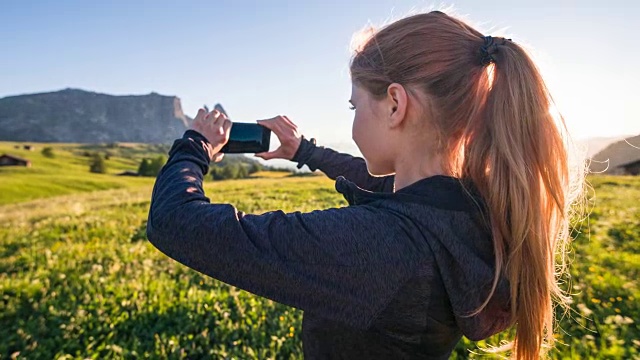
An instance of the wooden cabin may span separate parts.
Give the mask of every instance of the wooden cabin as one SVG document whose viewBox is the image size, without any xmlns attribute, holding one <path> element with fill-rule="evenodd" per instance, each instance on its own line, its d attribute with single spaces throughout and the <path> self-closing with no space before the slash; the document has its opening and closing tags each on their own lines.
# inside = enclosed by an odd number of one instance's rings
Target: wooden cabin
<svg viewBox="0 0 640 360">
<path fill-rule="evenodd" d="M 640 159 L 618 166 L 622 169 L 623 169 L 623 173 L 626 175 L 636 175 L 634 176 L 640 175 Z"/>
</svg>

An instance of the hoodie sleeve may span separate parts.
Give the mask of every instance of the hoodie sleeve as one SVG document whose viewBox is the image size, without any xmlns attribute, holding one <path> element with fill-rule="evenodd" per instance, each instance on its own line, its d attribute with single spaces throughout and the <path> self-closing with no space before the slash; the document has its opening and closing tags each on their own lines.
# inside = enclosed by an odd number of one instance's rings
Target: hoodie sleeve
<svg viewBox="0 0 640 360">
<path fill-rule="evenodd" d="M 403 234 L 401 222 L 373 207 L 364 205 L 314 211 L 310 213 L 274 211 L 259 215 L 245 214 L 229 204 L 213 204 L 204 194 L 202 181 L 211 159 L 206 139 L 196 131 L 188 130 L 182 138 L 175 141 L 169 153 L 169 158 L 159 174 L 154 185 L 147 226 L 147 237 L 154 246 L 171 258 L 204 274 L 257 295 L 361 329 L 368 328 L 379 312 L 385 308 L 403 283 L 407 281 L 415 271 L 417 261 L 407 255 L 416 253 L 411 241 L 400 241 L 396 234 Z"/>
<path fill-rule="evenodd" d="M 330 178 L 334 180 L 339 176 L 343 176 L 360 187 L 367 190 L 377 192 L 393 192 L 394 186 L 394 175 L 378 177 L 370 175 L 367 168 L 365 160 L 360 157 L 355 157 L 349 154 L 337 152 L 334 150 L 320 146 L 316 146 L 315 139 L 309 140 L 303 137 L 300 146 L 292 159 L 293 162 L 298 162 L 297 169 L 306 164 L 312 172 L 319 168 L 323 172 Z"/>
</svg>

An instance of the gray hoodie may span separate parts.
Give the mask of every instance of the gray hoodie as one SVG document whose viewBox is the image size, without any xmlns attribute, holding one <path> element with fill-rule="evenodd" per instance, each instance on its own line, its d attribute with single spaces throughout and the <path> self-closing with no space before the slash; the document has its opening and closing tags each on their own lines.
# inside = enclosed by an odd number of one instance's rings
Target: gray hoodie
<svg viewBox="0 0 640 360">
<path fill-rule="evenodd" d="M 462 335 L 474 340 L 483 339 L 507 328 L 511 323 L 509 315 L 509 285 L 503 278 L 488 306 L 474 317 L 466 316 L 484 302 L 491 286 L 494 273 L 493 247 L 490 234 L 483 222 L 486 213 L 482 200 L 468 183 L 471 193 L 465 192 L 459 179 L 439 175 L 425 178 L 393 193 L 393 177 L 369 176 L 364 159 L 322 148 L 304 138 L 293 160 L 312 169 L 319 169 L 336 181 L 336 190 L 344 196 L 350 206 L 313 211 L 309 213 L 273 211 L 262 214 L 245 214 L 230 204 L 217 204 L 204 195 L 202 177 L 208 172 L 209 158 L 204 146 L 207 140 L 196 131 L 188 130 L 174 142 L 167 162 L 156 179 L 147 224 L 147 236 L 150 242 L 169 257 L 204 274 L 257 295 L 303 310 L 302 337 L 305 359 L 447 359 Z"/>
</svg>

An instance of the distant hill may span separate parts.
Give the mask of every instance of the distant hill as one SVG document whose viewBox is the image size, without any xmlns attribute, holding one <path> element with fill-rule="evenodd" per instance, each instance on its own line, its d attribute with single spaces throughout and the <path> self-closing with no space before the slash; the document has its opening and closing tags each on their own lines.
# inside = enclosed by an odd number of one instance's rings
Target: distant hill
<svg viewBox="0 0 640 360">
<path fill-rule="evenodd" d="M 612 143 L 598 153 L 591 157 L 590 171 L 598 173 L 615 174 L 620 174 L 622 171 L 621 165 L 627 164 L 636 161 L 640 160 L 640 135 L 637 135 Z"/>
<path fill-rule="evenodd" d="M 582 141 L 578 141 L 579 145 L 584 145 L 586 148 L 586 157 L 590 158 L 601 151 L 609 145 L 629 137 L 632 137 L 632 135 L 623 135 L 625 136 L 607 137 L 595 137 L 586 139 Z"/>
<path fill-rule="evenodd" d="M 0 141 L 68 142 L 79 143 L 129 142 L 146 143 L 169 143 L 181 136 L 188 126 L 191 119 L 184 115 L 179 97 L 165 96 L 155 93 L 144 95 L 115 96 L 76 89 L 66 89 L 60 91 L 25 95 L 11 96 L 0 99 Z"/>
</svg>

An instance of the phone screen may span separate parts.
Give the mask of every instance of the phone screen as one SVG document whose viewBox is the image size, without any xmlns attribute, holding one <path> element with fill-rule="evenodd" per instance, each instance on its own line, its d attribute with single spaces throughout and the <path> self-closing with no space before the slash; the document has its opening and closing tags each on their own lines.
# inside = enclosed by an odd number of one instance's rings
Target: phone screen
<svg viewBox="0 0 640 360">
<path fill-rule="evenodd" d="M 229 141 L 220 151 L 224 153 L 255 153 L 267 151 L 269 150 L 271 130 L 256 123 L 232 123 Z"/>
</svg>

